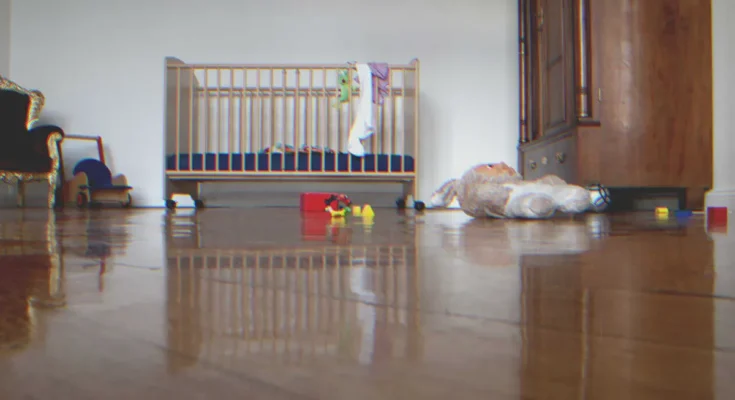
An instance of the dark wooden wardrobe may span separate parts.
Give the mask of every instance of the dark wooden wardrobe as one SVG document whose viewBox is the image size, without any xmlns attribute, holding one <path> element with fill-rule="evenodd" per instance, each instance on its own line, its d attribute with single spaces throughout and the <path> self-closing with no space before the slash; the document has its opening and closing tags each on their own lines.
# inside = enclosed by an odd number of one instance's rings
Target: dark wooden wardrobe
<svg viewBox="0 0 735 400">
<path fill-rule="evenodd" d="M 676 196 L 680 207 L 702 208 L 705 191 L 712 185 L 712 87 L 711 0 L 519 0 L 520 66 L 520 112 L 519 163 L 521 172 L 527 180 L 555 173 L 571 183 L 581 184 L 600 183 L 613 189 L 613 202 L 634 205 L 638 199 L 660 196 Z"/>
</svg>

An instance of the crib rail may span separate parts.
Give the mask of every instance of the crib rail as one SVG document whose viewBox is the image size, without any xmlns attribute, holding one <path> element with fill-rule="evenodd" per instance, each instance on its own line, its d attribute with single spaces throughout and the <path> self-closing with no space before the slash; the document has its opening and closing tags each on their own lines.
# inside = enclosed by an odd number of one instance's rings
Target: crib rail
<svg viewBox="0 0 735 400">
<path fill-rule="evenodd" d="M 364 158 L 350 155 L 347 148 L 349 131 L 356 114 L 360 93 L 359 89 L 348 91 L 346 102 L 340 104 L 340 73 L 345 72 L 352 83 L 355 71 L 347 64 L 325 65 L 268 65 L 186 64 L 174 59 L 168 59 L 166 74 L 166 169 L 168 177 L 208 175 L 224 179 L 243 175 L 276 176 L 321 176 L 336 175 L 397 176 L 414 177 L 418 154 L 418 60 L 406 65 L 391 65 L 388 82 L 390 88 L 381 103 L 374 106 L 376 132 L 363 143 L 367 154 Z"/>
<path fill-rule="evenodd" d="M 419 280 L 414 245 L 398 246 L 363 246 L 333 247 L 309 250 L 232 250 L 170 249 L 167 267 L 169 327 L 169 346 L 178 353 L 195 354 L 212 362 L 233 361 L 249 354 L 269 354 L 284 360 L 298 363 L 315 356 L 334 356 L 345 351 L 345 342 L 354 342 L 346 348 L 360 347 L 361 334 L 363 321 L 357 321 L 358 308 L 372 307 L 365 304 L 365 296 L 381 305 L 374 308 L 375 318 L 388 324 L 395 331 L 404 332 L 407 342 L 419 332 L 418 299 Z"/>
</svg>

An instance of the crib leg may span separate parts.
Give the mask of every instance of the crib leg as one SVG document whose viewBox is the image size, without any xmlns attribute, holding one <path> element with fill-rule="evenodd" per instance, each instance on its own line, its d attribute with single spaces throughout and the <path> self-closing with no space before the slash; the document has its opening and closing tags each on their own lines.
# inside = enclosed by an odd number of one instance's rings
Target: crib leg
<svg viewBox="0 0 735 400">
<path fill-rule="evenodd" d="M 176 203 L 173 199 L 173 197 L 176 193 L 176 186 L 172 180 L 167 177 L 165 180 L 165 205 L 167 209 L 171 210 L 176 208 Z"/>
<path fill-rule="evenodd" d="M 195 208 L 198 209 L 204 208 L 205 205 L 201 195 L 201 182 L 197 181 L 193 181 L 195 182 L 191 182 L 191 187 L 189 193 L 194 202 Z"/>
<path fill-rule="evenodd" d="M 410 207 L 414 208 L 418 211 L 423 211 L 425 208 L 425 203 L 416 199 L 417 189 L 417 180 L 410 180 L 412 181 L 403 182 L 403 196 L 396 202 L 399 209 Z M 409 199 L 409 195 L 413 200 L 413 204 L 410 204 Z"/>
<path fill-rule="evenodd" d="M 173 199 L 174 194 L 187 194 L 193 199 L 195 207 L 199 209 L 204 207 L 204 201 L 201 197 L 201 181 L 175 181 L 167 180 L 166 189 L 166 208 L 172 209 L 176 207 L 176 203 Z"/>
<path fill-rule="evenodd" d="M 409 196 L 415 200 L 416 194 L 416 184 L 415 180 L 411 180 L 403 183 L 403 195 L 404 199 L 407 203 L 408 206 L 412 206 L 412 204 L 408 204 L 409 202 Z"/>
</svg>

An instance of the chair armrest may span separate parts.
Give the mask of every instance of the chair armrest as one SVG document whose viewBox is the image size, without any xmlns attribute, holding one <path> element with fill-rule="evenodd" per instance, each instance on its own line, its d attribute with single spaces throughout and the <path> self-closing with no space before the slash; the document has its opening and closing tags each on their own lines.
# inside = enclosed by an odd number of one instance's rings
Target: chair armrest
<svg viewBox="0 0 735 400">
<path fill-rule="evenodd" d="M 39 155 L 51 158 L 57 158 L 59 153 L 58 144 L 63 138 L 64 134 L 63 129 L 57 126 L 51 125 L 45 125 L 32 128 L 28 133 L 32 146 L 33 152 Z"/>
</svg>

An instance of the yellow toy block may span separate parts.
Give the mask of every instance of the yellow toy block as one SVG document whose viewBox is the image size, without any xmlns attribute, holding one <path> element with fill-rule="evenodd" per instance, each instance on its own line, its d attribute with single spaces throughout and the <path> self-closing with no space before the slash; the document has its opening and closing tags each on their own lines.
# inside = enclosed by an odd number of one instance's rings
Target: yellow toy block
<svg viewBox="0 0 735 400">
<path fill-rule="evenodd" d="M 666 207 L 656 207 L 655 210 L 655 214 L 658 216 L 668 216 L 669 212 L 669 209 Z"/>
<path fill-rule="evenodd" d="M 355 205 L 352 209 L 353 216 L 358 217 L 360 217 L 362 214 L 362 210 L 360 206 Z"/>
<path fill-rule="evenodd" d="M 369 217 L 371 218 L 375 216 L 375 214 L 372 208 L 369 204 L 367 204 L 363 206 L 362 211 L 362 216 L 365 217 Z"/>
</svg>

